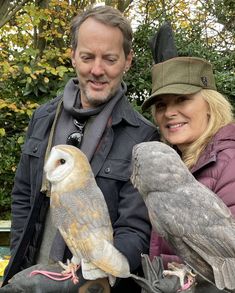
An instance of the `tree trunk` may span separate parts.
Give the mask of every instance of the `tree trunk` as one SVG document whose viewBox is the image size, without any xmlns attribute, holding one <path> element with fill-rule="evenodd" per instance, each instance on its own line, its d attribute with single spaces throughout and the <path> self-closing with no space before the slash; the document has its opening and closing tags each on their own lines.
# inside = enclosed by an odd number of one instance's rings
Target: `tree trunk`
<svg viewBox="0 0 235 293">
<path fill-rule="evenodd" d="M 34 33 L 34 47 L 38 49 L 39 51 L 39 56 L 42 56 L 44 50 L 46 46 L 46 42 L 45 37 L 42 37 L 42 34 L 45 30 L 44 26 L 46 25 L 46 21 L 45 20 L 41 20 L 38 26 L 38 28 L 35 28 Z M 43 9 L 48 8 L 50 0 L 36 0 L 35 2 L 35 6 L 37 6 L 41 9 Z"/>
</svg>

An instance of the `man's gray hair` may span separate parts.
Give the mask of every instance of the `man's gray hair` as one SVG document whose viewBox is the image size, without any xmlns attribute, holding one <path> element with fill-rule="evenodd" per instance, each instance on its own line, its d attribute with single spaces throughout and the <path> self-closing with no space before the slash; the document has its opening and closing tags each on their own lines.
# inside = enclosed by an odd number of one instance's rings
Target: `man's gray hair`
<svg viewBox="0 0 235 293">
<path fill-rule="evenodd" d="M 131 26 L 129 21 L 124 17 L 120 11 L 112 7 L 108 6 L 95 6 L 97 7 L 90 8 L 74 17 L 71 23 L 71 41 L 72 49 L 75 51 L 77 47 L 78 39 L 78 32 L 80 27 L 85 20 L 90 17 L 106 25 L 119 28 L 123 35 L 124 40 L 123 45 L 123 49 L 126 57 L 130 53 L 132 46 L 132 42 L 133 34 Z"/>
</svg>

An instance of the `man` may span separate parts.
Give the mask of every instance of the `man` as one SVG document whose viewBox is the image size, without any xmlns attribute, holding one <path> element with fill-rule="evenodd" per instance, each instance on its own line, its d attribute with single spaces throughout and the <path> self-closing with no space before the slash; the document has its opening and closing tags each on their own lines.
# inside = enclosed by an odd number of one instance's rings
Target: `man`
<svg viewBox="0 0 235 293">
<path fill-rule="evenodd" d="M 146 208 L 140 196 L 130 182 L 130 167 L 132 147 L 139 142 L 158 139 L 158 132 L 154 126 L 132 109 L 125 96 L 126 86 L 122 79 L 125 72 L 130 68 L 132 60 L 132 31 L 129 23 L 118 10 L 107 6 L 101 6 L 86 11 L 74 19 L 71 26 L 72 40 L 72 63 L 78 78 L 70 80 L 66 86 L 62 95 L 40 107 L 35 111 L 29 126 L 20 162 L 17 171 L 12 196 L 12 212 L 11 259 L 5 274 L 4 285 L 17 273 L 37 263 L 46 265 L 61 258 L 64 263 L 71 255 L 51 222 L 49 202 L 50 188 L 43 175 L 43 167 L 52 146 L 59 144 L 72 144 L 84 151 L 90 161 L 97 183 L 104 195 L 108 208 L 114 232 L 114 246 L 127 258 L 132 272 L 137 272 L 141 263 L 141 253 L 148 253 L 150 226 Z M 114 292 L 138 292 L 134 282 L 129 279 L 117 280 L 115 286 L 110 290 Z M 24 286 L 28 281 L 23 274 Z M 42 292 L 54 292 L 48 290 L 43 287 Z M 35 292 L 33 288 L 26 292 Z M 37 290 L 42 285 L 38 284 Z"/>
</svg>

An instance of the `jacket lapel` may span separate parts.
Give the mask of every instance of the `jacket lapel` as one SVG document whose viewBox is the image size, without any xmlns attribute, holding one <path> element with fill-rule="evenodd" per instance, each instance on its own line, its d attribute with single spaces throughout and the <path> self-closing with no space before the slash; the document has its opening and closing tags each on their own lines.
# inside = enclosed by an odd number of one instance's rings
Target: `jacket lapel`
<svg viewBox="0 0 235 293">
<path fill-rule="evenodd" d="M 110 124 L 111 124 L 111 118 L 108 123 L 108 126 L 105 130 L 102 137 L 100 142 L 98 145 L 94 155 L 91 161 L 91 167 L 95 177 L 96 177 L 98 173 L 102 167 L 110 151 L 113 144 L 114 135 L 113 130 Z"/>
<path fill-rule="evenodd" d="M 134 127 L 139 127 L 139 123 L 135 113 L 131 106 L 127 100 L 128 99 L 124 96 L 125 97 L 121 98 L 115 106 L 112 113 L 111 117 L 108 121 L 106 128 L 100 141 L 97 147 L 93 157 L 91 161 L 91 165 L 95 178 L 105 162 L 106 159 L 111 149 L 114 142 L 114 135 L 113 126 L 117 127 L 117 125 L 123 123 L 123 122 L 133 126 Z"/>
</svg>

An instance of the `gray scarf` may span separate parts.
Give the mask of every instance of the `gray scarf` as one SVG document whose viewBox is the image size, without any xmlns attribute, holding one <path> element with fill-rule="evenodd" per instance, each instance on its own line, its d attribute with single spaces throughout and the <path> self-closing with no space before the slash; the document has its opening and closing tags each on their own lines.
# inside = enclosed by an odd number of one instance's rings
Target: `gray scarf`
<svg viewBox="0 0 235 293">
<path fill-rule="evenodd" d="M 63 99 L 63 103 L 64 109 L 62 109 L 56 128 L 53 144 L 55 145 L 63 143 L 66 143 L 66 139 L 69 134 L 76 130 L 76 126 L 74 126 L 73 119 L 75 118 L 79 120 L 88 118 L 91 116 L 97 115 L 84 138 L 83 139 L 81 149 L 86 155 L 89 161 L 90 161 L 101 138 L 114 107 L 120 98 L 123 97 L 126 91 L 126 86 L 124 82 L 121 85 L 113 98 L 108 101 L 109 102 L 96 108 L 87 110 L 78 108 L 79 102 L 79 95 L 80 91 L 79 86 L 77 79 L 71 79 L 67 84 L 64 91 Z M 61 128 L 64 131 L 60 131 Z"/>
</svg>

